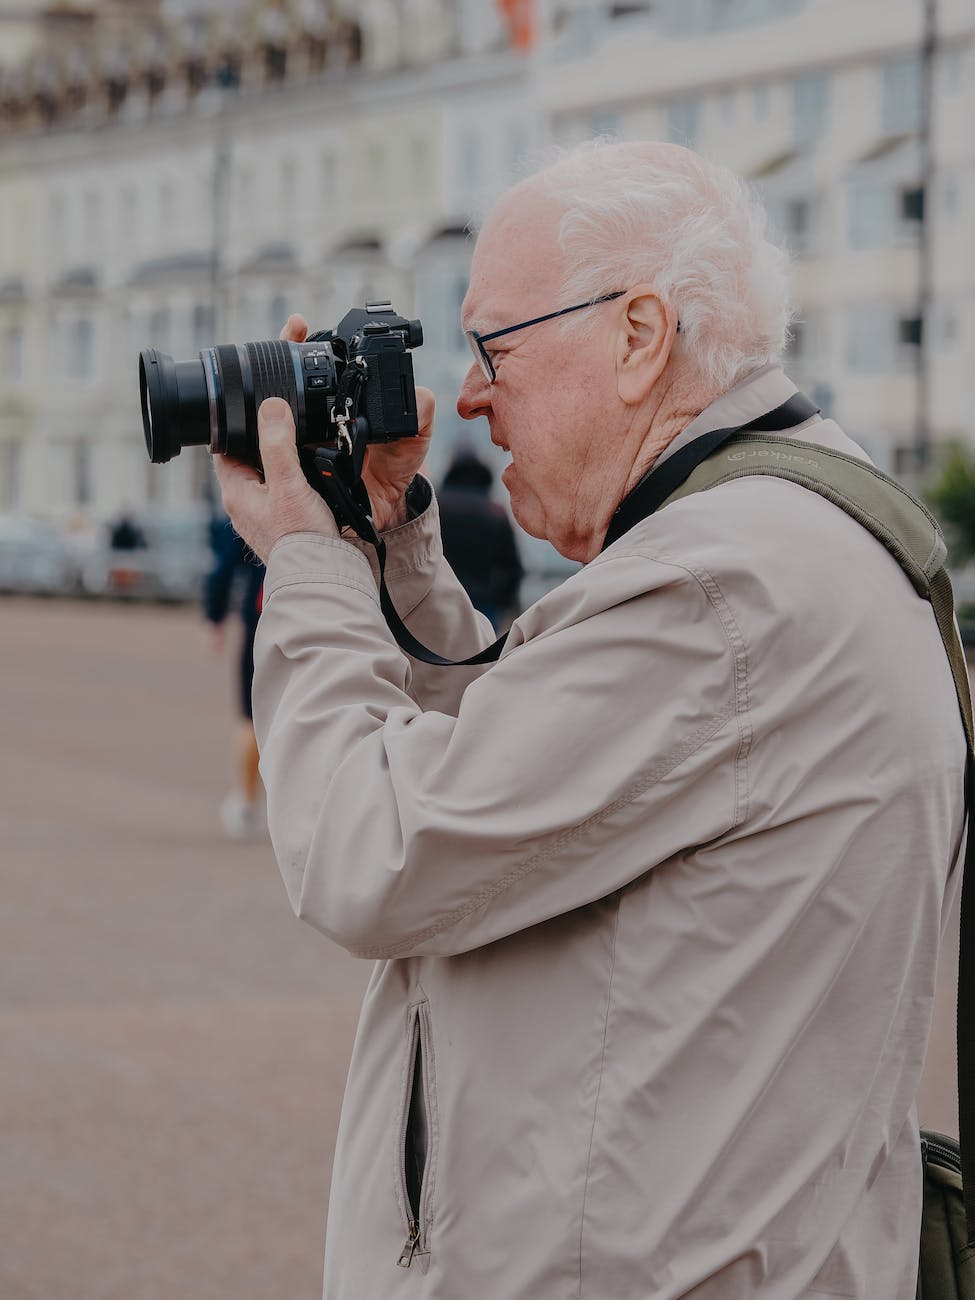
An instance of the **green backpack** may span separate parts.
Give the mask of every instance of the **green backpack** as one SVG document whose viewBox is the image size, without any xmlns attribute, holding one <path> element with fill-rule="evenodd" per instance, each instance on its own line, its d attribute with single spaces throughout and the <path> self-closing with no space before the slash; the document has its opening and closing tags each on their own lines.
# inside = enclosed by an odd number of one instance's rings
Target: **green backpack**
<svg viewBox="0 0 975 1300">
<path fill-rule="evenodd" d="M 975 757 L 970 686 L 965 658 L 954 616 L 953 595 L 945 564 L 947 552 L 939 527 L 924 505 L 896 481 L 863 461 L 796 439 L 747 433 L 731 437 L 701 462 L 659 506 L 746 475 L 768 475 L 792 481 L 824 496 L 870 531 L 900 563 L 920 598 L 930 601 L 951 667 L 967 741 L 966 796 L 969 829 L 963 870 L 958 992 L 958 1088 L 960 1144 L 943 1135 L 922 1131 L 921 1152 L 924 1180 L 917 1300 L 975 1300 L 975 1035 L 970 1032 L 975 1009 L 975 923 L 969 914 L 975 905 L 975 817 Z"/>
</svg>

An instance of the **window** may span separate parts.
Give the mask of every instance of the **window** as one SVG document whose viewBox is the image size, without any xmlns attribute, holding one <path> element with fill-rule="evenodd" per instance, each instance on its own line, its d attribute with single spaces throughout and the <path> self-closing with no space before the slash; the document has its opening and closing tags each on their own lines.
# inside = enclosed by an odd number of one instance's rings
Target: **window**
<svg viewBox="0 0 975 1300">
<path fill-rule="evenodd" d="M 82 317 L 75 321 L 69 331 L 68 371 L 71 377 L 80 380 L 90 380 L 94 373 L 94 324 L 92 320 Z"/>
<path fill-rule="evenodd" d="M 674 35 L 691 35 L 763 23 L 794 13 L 802 7 L 806 0 L 666 0 L 665 18 L 668 31 Z"/>
<path fill-rule="evenodd" d="M 468 128 L 460 136 L 457 161 L 459 184 L 462 194 L 470 196 L 475 194 L 480 180 L 482 167 L 481 156 L 481 138 L 474 128 Z"/>
<path fill-rule="evenodd" d="M 289 216 L 295 209 L 297 202 L 297 167 L 294 158 L 287 158 L 281 161 L 280 172 L 280 193 L 279 198 L 282 211 Z"/>
<path fill-rule="evenodd" d="M 416 136 L 411 139 L 410 150 L 410 158 L 411 180 L 419 190 L 429 184 L 432 180 L 431 155 L 430 142 L 426 137 Z"/>
<path fill-rule="evenodd" d="M 790 327 L 786 354 L 788 362 L 804 368 L 804 373 L 808 373 L 808 368 L 821 363 L 826 352 L 825 321 L 822 314 L 814 311 L 804 315 L 802 319 L 794 321 Z"/>
<path fill-rule="evenodd" d="M 54 251 L 58 263 L 63 264 L 65 252 L 64 248 L 66 235 L 66 207 L 64 194 L 53 194 L 49 200 L 48 213 L 48 244 Z"/>
<path fill-rule="evenodd" d="M 964 48 L 957 46 L 950 49 L 944 50 L 941 56 L 943 87 L 946 94 L 953 95 L 966 88 L 966 52 Z"/>
<path fill-rule="evenodd" d="M 899 214 L 902 222 L 920 223 L 924 218 L 924 188 L 920 186 L 912 186 L 910 187 L 902 187 L 899 194 Z"/>
<path fill-rule="evenodd" d="M 804 321 L 794 321 L 790 329 L 787 345 L 787 353 L 789 357 L 799 361 L 803 358 L 806 348 L 806 327 Z"/>
<path fill-rule="evenodd" d="M 889 304 L 881 302 L 856 303 L 848 309 L 846 339 L 846 359 L 849 370 L 854 374 L 867 375 L 887 374 L 893 369 L 894 359 L 893 339 L 894 335 L 892 316 Z"/>
<path fill-rule="evenodd" d="M 337 175 L 336 157 L 333 151 L 327 150 L 321 154 L 319 165 L 320 191 L 322 199 L 327 203 L 334 203 L 336 199 Z"/>
<path fill-rule="evenodd" d="M 793 84 L 792 90 L 794 122 L 793 131 L 795 142 L 801 145 L 817 140 L 825 133 L 827 127 L 829 92 L 830 83 L 827 75 L 817 74 L 798 77 Z"/>
<path fill-rule="evenodd" d="M 156 221 L 157 237 L 162 244 L 167 245 L 172 243 L 176 234 L 174 227 L 176 216 L 176 199 L 172 182 L 165 180 L 160 182 L 157 192 L 157 200 Z"/>
<path fill-rule="evenodd" d="M 163 351 L 170 349 L 171 314 L 168 307 L 157 307 L 150 312 L 148 322 L 148 345 Z"/>
<path fill-rule="evenodd" d="M 937 344 L 940 351 L 945 353 L 953 351 L 958 340 L 959 328 L 958 312 L 954 304 L 948 303 L 942 303 L 935 317 L 935 335 Z"/>
<path fill-rule="evenodd" d="M 125 252 L 130 254 L 138 247 L 138 197 L 134 188 L 127 187 L 121 190 L 119 197 L 119 227 L 120 243 Z"/>
<path fill-rule="evenodd" d="M 506 174 L 511 182 L 518 178 L 521 170 L 525 153 L 529 143 L 526 138 L 523 122 L 517 118 L 508 121 L 505 131 L 505 146 L 504 163 Z"/>
<path fill-rule="evenodd" d="M 589 120 L 590 136 L 617 136 L 621 130 L 621 118 L 619 113 L 606 109 L 592 113 Z"/>
<path fill-rule="evenodd" d="M 101 238 L 101 206 L 100 197 L 97 192 L 89 190 L 85 192 L 83 200 L 83 236 L 85 257 L 90 260 L 97 260 L 100 252 Z"/>
<path fill-rule="evenodd" d="M 2 371 L 11 387 L 19 387 L 24 381 L 24 332 L 22 327 L 18 325 L 11 325 L 6 332 L 4 362 Z"/>
<path fill-rule="evenodd" d="M 673 142 L 687 146 L 693 146 L 697 136 L 699 125 L 699 100 L 686 97 L 671 101 L 667 106 L 668 126 L 668 138 Z"/>
<path fill-rule="evenodd" d="M 718 117 L 721 124 L 726 129 L 734 125 L 737 107 L 737 96 L 733 88 L 720 93 L 717 100 Z"/>
<path fill-rule="evenodd" d="M 922 102 L 921 63 L 917 56 L 907 56 L 887 61 L 882 67 L 883 126 L 886 132 L 893 134 L 916 131 L 920 125 Z"/>
<path fill-rule="evenodd" d="M 286 295 L 278 293 L 272 298 L 269 310 L 269 324 L 270 332 L 268 337 L 276 340 L 290 313 L 289 299 Z"/>
<path fill-rule="evenodd" d="M 917 475 L 924 467 L 924 453 L 921 447 L 908 445 L 898 445 L 894 447 L 893 464 L 893 472 L 895 476 L 911 478 Z"/>
<path fill-rule="evenodd" d="M 363 171 L 364 176 L 371 177 L 375 183 L 381 187 L 387 182 L 386 171 L 386 149 L 383 143 L 378 141 L 372 141 L 367 146 L 366 150 L 365 165 Z"/>
<path fill-rule="evenodd" d="M 796 197 L 785 200 L 782 205 L 782 218 L 783 236 L 790 251 L 801 255 L 811 251 L 812 243 L 814 206 L 813 201 L 807 197 Z"/>
<path fill-rule="evenodd" d="M 79 507 L 89 506 L 93 498 L 92 459 L 92 450 L 90 440 L 86 438 L 78 438 L 72 442 L 71 461 L 72 483 L 72 496 L 75 505 Z"/>
<path fill-rule="evenodd" d="M 0 507 L 11 511 L 19 509 L 22 503 L 24 447 L 22 440 L 13 439 L 0 443 L 0 499 Z"/>
<path fill-rule="evenodd" d="M 898 341 L 902 348 L 919 349 L 922 343 L 923 325 L 922 317 L 916 315 L 899 317 L 897 324 L 897 333 Z"/>
<path fill-rule="evenodd" d="M 809 390 L 809 395 L 814 404 L 818 407 L 823 418 L 828 419 L 833 418 L 835 410 L 835 394 L 830 384 L 825 382 L 819 382 L 812 385 Z"/>
<path fill-rule="evenodd" d="M 850 246 L 855 249 L 875 249 L 889 245 L 893 236 L 890 192 L 885 184 L 861 182 L 850 187 L 848 206 L 848 234 Z"/>
<path fill-rule="evenodd" d="M 204 349 L 215 345 L 215 313 L 212 304 L 198 304 L 193 308 L 192 321 L 192 349 L 198 352 Z"/>
</svg>

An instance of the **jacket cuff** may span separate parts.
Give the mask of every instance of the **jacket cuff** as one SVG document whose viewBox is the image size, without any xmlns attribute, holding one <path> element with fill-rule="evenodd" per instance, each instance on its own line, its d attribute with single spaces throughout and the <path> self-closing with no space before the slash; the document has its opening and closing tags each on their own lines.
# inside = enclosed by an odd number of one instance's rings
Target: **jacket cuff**
<svg viewBox="0 0 975 1300">
<path fill-rule="evenodd" d="M 408 615 L 429 595 L 439 568 L 444 563 L 439 512 L 435 495 L 429 481 L 418 475 L 408 493 L 408 506 L 421 509 L 417 517 L 380 535 L 386 546 L 385 576 L 395 607 L 402 618 Z M 377 553 L 373 546 L 355 537 L 347 539 L 347 544 L 356 550 L 368 564 L 373 578 L 374 587 L 378 589 L 379 571 Z"/>
<path fill-rule="evenodd" d="M 264 589 L 264 606 L 281 587 L 305 583 L 330 583 L 360 590 L 378 604 L 378 592 L 366 557 L 344 539 L 311 532 L 300 532 L 286 535 L 275 544 L 268 558 Z"/>
</svg>

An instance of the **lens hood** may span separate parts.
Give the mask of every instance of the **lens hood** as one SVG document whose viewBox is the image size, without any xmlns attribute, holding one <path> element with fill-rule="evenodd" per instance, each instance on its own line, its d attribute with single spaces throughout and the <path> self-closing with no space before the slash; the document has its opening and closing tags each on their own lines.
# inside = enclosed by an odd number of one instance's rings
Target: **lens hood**
<svg viewBox="0 0 975 1300">
<path fill-rule="evenodd" d="M 139 367 L 142 410 L 145 440 L 150 462 L 163 464 L 179 453 L 182 446 L 177 419 L 179 400 L 175 363 L 172 356 L 151 348 L 139 352 Z"/>
</svg>

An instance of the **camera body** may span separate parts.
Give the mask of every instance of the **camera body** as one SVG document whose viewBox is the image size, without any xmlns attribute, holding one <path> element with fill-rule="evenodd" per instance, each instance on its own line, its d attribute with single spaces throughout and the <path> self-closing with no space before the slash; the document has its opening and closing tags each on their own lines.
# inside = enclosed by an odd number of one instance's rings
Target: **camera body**
<svg viewBox="0 0 975 1300">
<path fill-rule="evenodd" d="M 365 442 L 385 442 L 418 434 L 411 348 L 422 345 L 422 324 L 399 316 L 387 300 L 350 310 L 335 329 L 310 335 L 304 343 L 269 341 L 205 348 L 195 361 L 180 362 L 152 348 L 140 352 L 140 383 L 144 431 L 148 455 L 153 464 L 169 461 L 186 445 L 202 445 L 259 467 L 257 412 L 262 401 L 271 396 L 283 397 L 292 409 L 299 449 Z"/>
</svg>

